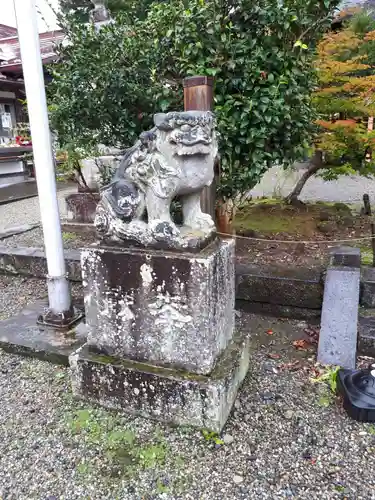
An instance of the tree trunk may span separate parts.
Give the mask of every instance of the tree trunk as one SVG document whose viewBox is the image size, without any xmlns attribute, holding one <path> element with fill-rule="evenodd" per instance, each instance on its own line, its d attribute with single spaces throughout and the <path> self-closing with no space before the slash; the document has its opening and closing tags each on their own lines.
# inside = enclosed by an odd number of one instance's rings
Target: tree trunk
<svg viewBox="0 0 375 500">
<path fill-rule="evenodd" d="M 300 193 L 301 195 L 302 190 L 309 178 L 313 176 L 319 169 L 323 168 L 322 152 L 317 150 L 313 158 L 312 158 L 308 168 L 301 177 L 298 181 L 293 189 L 285 199 L 286 202 L 290 204 L 299 204 L 301 203 L 299 199 Z"/>
</svg>

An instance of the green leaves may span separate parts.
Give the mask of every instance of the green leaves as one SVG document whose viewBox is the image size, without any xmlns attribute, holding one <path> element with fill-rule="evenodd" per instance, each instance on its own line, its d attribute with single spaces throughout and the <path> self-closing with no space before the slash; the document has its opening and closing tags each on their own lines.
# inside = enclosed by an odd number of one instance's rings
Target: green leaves
<svg viewBox="0 0 375 500">
<path fill-rule="evenodd" d="M 302 49 L 307 50 L 308 48 L 309 47 L 300 40 L 298 40 L 294 43 L 294 47 L 300 47 Z"/>
<path fill-rule="evenodd" d="M 318 40 L 337 2 L 329 0 L 329 6 L 315 0 L 284 0 L 281 7 L 279 0 L 239 0 L 234 3 L 211 0 L 175 0 L 147 3 L 147 15 L 134 15 L 131 0 L 126 0 L 126 10 L 117 14 L 115 22 L 98 31 L 74 21 L 66 21 L 70 45 L 59 48 L 60 63 L 55 68 L 55 78 L 49 89 L 52 121 L 62 143 L 104 143 L 110 145 L 131 146 L 141 131 L 151 127 L 153 112 L 183 108 L 182 79 L 190 75 L 206 75 L 215 77 L 214 93 L 221 162 L 220 194 L 225 198 L 234 198 L 249 191 L 272 163 L 291 163 L 301 155 L 301 145 L 309 142 L 315 116 L 309 99 L 315 83 L 311 51 L 306 49 Z"/>
</svg>

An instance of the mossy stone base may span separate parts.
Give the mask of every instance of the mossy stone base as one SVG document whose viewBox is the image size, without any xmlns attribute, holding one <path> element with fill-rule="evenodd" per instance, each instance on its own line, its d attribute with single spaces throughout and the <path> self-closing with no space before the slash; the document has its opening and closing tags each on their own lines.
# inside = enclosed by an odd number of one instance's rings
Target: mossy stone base
<svg viewBox="0 0 375 500">
<path fill-rule="evenodd" d="M 249 339 L 237 334 L 225 350 L 211 374 L 207 376 L 133 361 L 110 357 L 99 354 L 87 343 L 70 356 L 73 392 L 75 396 L 106 407 L 172 424 L 194 426 L 220 432 L 228 417 L 240 386 L 247 372 L 249 365 Z"/>
</svg>

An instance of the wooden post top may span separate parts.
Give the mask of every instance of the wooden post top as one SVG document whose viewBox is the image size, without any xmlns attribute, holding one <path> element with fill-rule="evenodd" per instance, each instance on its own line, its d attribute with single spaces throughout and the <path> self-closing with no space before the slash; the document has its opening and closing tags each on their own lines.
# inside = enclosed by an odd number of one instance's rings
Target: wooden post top
<svg viewBox="0 0 375 500">
<path fill-rule="evenodd" d="M 183 87 L 185 88 L 199 86 L 206 85 L 212 87 L 214 82 L 214 78 L 209 76 L 190 76 L 192 77 L 188 77 L 184 78 L 183 83 Z"/>
</svg>

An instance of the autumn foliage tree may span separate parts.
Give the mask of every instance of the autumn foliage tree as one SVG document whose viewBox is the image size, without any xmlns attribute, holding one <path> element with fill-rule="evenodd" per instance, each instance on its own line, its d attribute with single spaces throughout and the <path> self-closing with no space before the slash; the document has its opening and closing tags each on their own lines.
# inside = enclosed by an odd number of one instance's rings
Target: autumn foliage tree
<svg viewBox="0 0 375 500">
<path fill-rule="evenodd" d="M 365 12 L 357 12 L 347 25 L 339 31 L 327 33 L 317 47 L 316 68 L 319 80 L 319 88 L 315 91 L 313 100 L 321 117 L 317 122 L 318 132 L 315 144 L 316 152 L 308 168 L 287 198 L 291 202 L 296 201 L 308 179 L 318 172 L 326 180 L 336 179 L 339 175 L 350 174 L 370 175 L 375 174 L 375 156 L 371 153 L 375 145 L 375 133 L 372 129 L 372 118 L 375 114 L 375 20 Z"/>
</svg>

